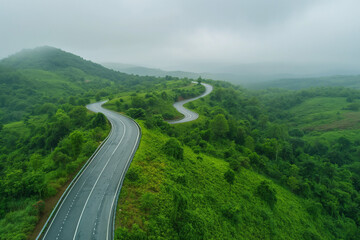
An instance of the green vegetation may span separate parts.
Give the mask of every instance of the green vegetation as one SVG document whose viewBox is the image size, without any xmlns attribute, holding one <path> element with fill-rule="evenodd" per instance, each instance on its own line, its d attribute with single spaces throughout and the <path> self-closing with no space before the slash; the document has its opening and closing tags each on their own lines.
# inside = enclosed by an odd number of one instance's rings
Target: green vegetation
<svg viewBox="0 0 360 240">
<path fill-rule="evenodd" d="M 169 77 L 163 78 L 133 76 L 113 71 L 69 53 L 50 47 L 43 47 L 30 50 L 24 50 L 21 52 L 0 61 L 0 122 L 5 123 L 21 120 L 28 115 L 39 114 L 39 111 L 54 111 L 53 105 L 68 103 L 75 105 L 85 105 L 93 99 L 97 101 L 101 99 L 111 99 L 116 95 L 124 94 L 124 92 L 145 90 L 145 92 L 161 89 L 167 80 L 178 79 Z M 176 84 L 184 84 L 184 81 L 182 81 Z M 189 83 L 190 79 L 185 81 Z M 170 102 L 174 100 L 169 98 Z"/>
<path fill-rule="evenodd" d="M 143 132 L 142 142 L 129 171 L 137 171 L 137 179 L 126 177 L 121 194 L 117 213 L 116 232 L 116 239 L 358 239 L 360 215 L 359 206 L 359 165 L 356 157 L 360 149 L 355 142 L 359 137 L 357 125 L 352 124 L 344 131 L 340 128 L 329 128 L 318 131 L 319 126 L 346 119 L 347 114 L 357 114 L 356 110 L 350 109 L 347 105 L 358 102 L 360 92 L 343 88 L 324 88 L 299 91 L 271 90 L 252 92 L 225 83 L 211 82 L 215 87 L 214 93 L 187 105 L 201 114 L 197 121 L 176 125 L 169 125 L 161 121 L 149 126 L 147 117 L 141 121 Z M 175 157 L 176 149 L 183 150 L 183 156 L 180 161 Z M 333 134 L 332 138 L 318 140 L 321 134 Z M 144 113 L 151 112 L 151 107 Z"/>
<path fill-rule="evenodd" d="M 57 49 L 45 47 L 24 51 L 0 62 L 0 239 L 25 239 L 29 237 L 40 217 L 44 216 L 48 198 L 61 190 L 92 153 L 109 132 L 110 127 L 103 114 L 89 113 L 84 106 L 93 101 L 108 99 L 107 107 L 135 118 L 142 127 L 141 144 L 127 173 L 121 193 L 116 214 L 116 239 L 358 239 L 360 222 L 360 166 L 358 158 L 360 151 L 359 117 L 360 91 L 344 88 L 313 88 L 298 91 L 274 89 L 251 91 L 226 83 L 200 79 L 213 85 L 214 93 L 186 105 L 201 115 L 198 120 L 189 123 L 170 125 L 163 120 L 181 118 L 172 106 L 174 101 L 198 95 L 204 91 L 203 86 L 191 83 L 189 79 L 180 79 L 167 76 L 163 78 L 132 76 L 113 71 Z"/>
<path fill-rule="evenodd" d="M 148 124 L 156 124 L 163 121 L 162 113 L 166 116 L 175 117 L 171 104 L 175 99 L 197 95 L 204 89 L 200 86 L 190 86 L 191 81 L 187 79 L 181 80 L 169 77 L 161 78 L 132 76 L 109 70 L 103 67 L 61 50 L 48 47 L 43 47 L 32 50 L 26 50 L 0 61 L 0 239 L 25 239 L 29 237 L 39 219 L 46 216 L 51 209 L 47 202 L 49 198 L 62 191 L 69 181 L 94 151 L 110 130 L 110 126 L 102 113 L 97 114 L 89 113 L 84 106 L 92 101 L 98 101 L 105 98 L 113 99 L 121 99 L 124 95 L 126 103 L 129 107 L 123 106 L 126 113 L 136 118 L 143 118 L 148 105 L 154 108 L 158 107 Z M 137 178 L 137 172 L 134 172 L 132 180 Z M 129 90 L 132 95 L 128 97 Z"/>
<path fill-rule="evenodd" d="M 60 189 L 93 153 L 101 140 L 106 137 L 109 130 L 108 122 L 103 122 L 94 128 L 92 124 L 97 116 L 86 112 L 85 107 L 78 107 L 70 105 L 61 105 L 53 115 L 46 114 L 30 116 L 24 121 L 5 124 L 0 136 L 1 147 L 0 152 L 1 179 L 0 184 L 0 235 L 0 239 L 26 239 L 27 234 L 31 233 L 40 216 L 43 214 L 44 206 L 43 200 L 56 194 Z M 74 111 L 84 111 L 86 116 L 80 120 L 76 118 L 81 115 L 71 116 Z"/>
<path fill-rule="evenodd" d="M 180 80 L 176 80 L 154 85 L 152 90 L 146 91 L 139 93 L 127 92 L 128 95 L 124 95 L 115 98 L 105 104 L 105 107 L 118 112 L 123 112 L 136 119 L 144 119 L 146 110 L 147 117 L 159 115 L 163 119 L 173 119 L 180 118 L 183 116 L 171 105 L 176 101 L 197 96 L 204 92 L 205 90 L 204 86 L 195 84 L 191 84 L 191 80 L 186 79 Z M 171 76 L 165 79 L 172 80 Z"/>
</svg>

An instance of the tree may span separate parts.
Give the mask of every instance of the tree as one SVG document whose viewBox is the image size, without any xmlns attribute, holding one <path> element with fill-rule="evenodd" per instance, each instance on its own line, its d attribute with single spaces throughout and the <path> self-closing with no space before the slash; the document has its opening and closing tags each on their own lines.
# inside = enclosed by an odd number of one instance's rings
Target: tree
<svg viewBox="0 0 360 240">
<path fill-rule="evenodd" d="M 161 94 L 161 98 L 164 100 L 168 100 L 168 96 L 166 92 L 164 90 Z"/>
<path fill-rule="evenodd" d="M 133 97 L 132 96 L 131 102 L 131 106 L 134 108 L 146 108 L 146 102 L 141 98 L 137 96 Z"/>
<path fill-rule="evenodd" d="M 4 192 L 9 196 L 15 198 L 21 195 L 21 193 L 23 193 L 24 188 L 22 179 L 23 173 L 24 172 L 20 169 L 10 169 L 6 171 L 6 173 L 5 178 L 1 181 L 3 181 Z"/>
<path fill-rule="evenodd" d="M 288 176 L 287 183 L 288 185 L 293 192 L 297 192 L 299 188 L 299 180 L 295 177 L 294 176 L 290 176 L 289 178 Z"/>
<path fill-rule="evenodd" d="M 230 191 L 231 191 L 231 187 L 233 184 L 235 180 L 235 175 L 234 171 L 233 171 L 230 169 L 228 169 L 224 174 L 224 176 L 225 180 L 229 183 L 230 187 Z"/>
<path fill-rule="evenodd" d="M 87 109 L 85 107 L 81 106 L 75 106 L 69 113 L 69 115 L 73 124 L 77 126 L 81 126 L 85 124 L 87 119 Z"/>
<path fill-rule="evenodd" d="M 174 138 L 170 138 L 164 145 L 163 147 L 164 151 L 167 155 L 175 158 L 176 159 L 182 160 L 183 158 L 183 149 L 180 144 L 178 140 Z"/>
<path fill-rule="evenodd" d="M 268 128 L 266 132 L 269 139 L 270 138 L 275 138 L 279 140 L 284 140 L 287 136 L 287 130 L 285 125 L 273 124 L 271 124 Z"/>
<path fill-rule="evenodd" d="M 36 171 L 32 171 L 26 173 L 23 180 L 26 184 L 24 189 L 28 196 L 29 195 L 30 196 L 34 194 L 39 194 L 37 195 L 41 198 L 46 188 L 45 180 L 45 176 L 43 172 Z"/>
<path fill-rule="evenodd" d="M 58 148 L 56 148 L 53 153 L 53 154 L 52 158 L 56 165 L 57 166 L 59 166 L 66 165 L 69 161 L 70 163 L 70 159 L 68 155 L 64 153 Z"/>
<path fill-rule="evenodd" d="M 224 115 L 223 114 L 219 114 L 215 116 L 214 120 L 210 122 L 210 128 L 211 128 L 213 132 L 215 137 L 219 137 L 222 138 L 226 136 L 226 134 L 229 130 L 229 126 L 227 121 Z"/>
<path fill-rule="evenodd" d="M 92 122 L 93 127 L 104 127 L 106 124 L 106 118 L 104 114 L 102 113 L 97 113 L 95 117 Z"/>
<path fill-rule="evenodd" d="M 116 109 L 118 112 L 121 111 L 121 103 L 118 99 L 115 103 L 116 107 Z"/>
<path fill-rule="evenodd" d="M 35 153 L 31 155 L 29 163 L 30 163 L 30 167 L 34 170 L 40 169 L 42 164 L 41 165 L 42 161 L 42 156 L 40 154 L 36 153 Z"/>
<path fill-rule="evenodd" d="M 58 109 L 58 110 L 55 115 L 55 121 L 48 125 L 47 132 L 46 146 L 47 148 L 51 148 L 55 147 L 60 140 L 69 133 L 71 125 L 71 122 L 69 117 L 62 109 Z"/>
<path fill-rule="evenodd" d="M 145 117 L 145 110 L 141 108 L 131 108 L 126 111 L 126 114 L 135 119 L 144 119 Z"/>
<path fill-rule="evenodd" d="M 70 96 L 69 99 L 69 104 L 74 105 L 76 105 L 76 100 L 74 96 Z"/>
<path fill-rule="evenodd" d="M 76 159 L 79 155 L 81 151 L 84 140 L 83 139 L 83 134 L 79 130 L 75 130 L 75 131 L 71 133 L 69 137 L 70 137 L 71 144 L 72 148 L 72 151 L 74 159 Z"/>
<path fill-rule="evenodd" d="M 240 209 L 238 207 L 228 204 L 229 205 L 225 205 L 221 210 L 222 213 L 224 217 L 226 217 L 228 219 L 234 224 L 238 223 L 239 219 Z"/>
<path fill-rule="evenodd" d="M 98 101 L 102 100 L 101 99 L 101 94 L 99 93 L 98 92 L 95 96 L 95 100 Z"/>
<path fill-rule="evenodd" d="M 273 208 L 277 201 L 276 192 L 276 191 L 270 184 L 270 182 L 266 181 L 262 181 L 258 186 L 256 190 L 258 195 L 266 202 L 268 203 L 271 208 Z"/>
<path fill-rule="evenodd" d="M 348 150 L 351 146 L 351 141 L 345 137 L 344 136 L 340 137 L 337 141 L 338 142 L 340 146 L 340 150 L 343 151 Z"/>
</svg>

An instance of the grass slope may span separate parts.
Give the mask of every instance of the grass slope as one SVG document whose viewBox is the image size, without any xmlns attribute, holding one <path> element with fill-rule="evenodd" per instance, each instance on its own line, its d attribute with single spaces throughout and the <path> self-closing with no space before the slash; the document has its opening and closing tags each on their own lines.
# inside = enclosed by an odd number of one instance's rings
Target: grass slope
<svg viewBox="0 0 360 240">
<path fill-rule="evenodd" d="M 223 160 L 202 154 L 196 154 L 188 147 L 184 146 L 184 160 L 176 160 L 165 155 L 163 149 L 164 143 L 170 139 L 158 130 L 148 130 L 141 121 L 142 137 L 141 143 L 125 179 L 121 193 L 116 216 L 116 239 L 135 239 L 135 236 L 146 236 L 150 239 L 307 239 L 330 239 L 323 225 L 326 219 L 317 219 L 310 216 L 306 210 L 307 202 L 277 184 L 272 183 L 277 193 L 278 202 L 273 210 L 256 195 L 256 188 L 260 182 L 268 179 L 248 169 L 242 169 L 240 173 L 237 173 L 235 182 L 231 189 L 228 183 L 224 179 L 224 174 L 228 168 L 228 163 Z M 195 228 L 189 230 L 188 235 L 181 235 L 177 233 L 171 220 L 174 213 L 173 203 L 179 193 L 186 199 L 188 211 L 191 217 L 189 221 Z M 229 218 L 229 214 L 234 216 Z"/>
<path fill-rule="evenodd" d="M 289 112 L 292 116 L 289 122 L 289 126 L 301 128 L 307 132 L 304 139 L 326 139 L 333 142 L 340 137 L 345 137 L 354 142 L 360 140 L 359 129 L 360 131 L 360 111 L 348 110 L 350 104 L 354 104 L 346 101 L 346 98 L 340 97 L 314 97 L 316 98 L 311 98 L 296 106 L 289 109 Z"/>
</svg>

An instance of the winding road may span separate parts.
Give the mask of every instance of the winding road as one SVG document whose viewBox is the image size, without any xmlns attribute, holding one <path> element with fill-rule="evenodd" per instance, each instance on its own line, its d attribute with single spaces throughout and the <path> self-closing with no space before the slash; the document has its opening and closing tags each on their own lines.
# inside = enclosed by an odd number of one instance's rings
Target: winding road
<svg viewBox="0 0 360 240">
<path fill-rule="evenodd" d="M 175 124 L 180 123 L 189 122 L 197 119 L 199 116 L 198 114 L 184 107 L 183 105 L 189 102 L 196 100 L 205 96 L 211 93 L 213 89 L 213 88 L 211 85 L 203 83 L 201 83 L 205 88 L 205 92 L 197 97 L 192 98 L 176 102 L 173 105 L 177 110 L 178 111 L 184 115 L 184 118 L 183 118 L 179 120 L 168 120 L 167 122 L 171 124 Z"/>
<path fill-rule="evenodd" d="M 48 226 L 41 236 L 42 238 L 51 240 L 100 239 L 106 240 L 113 239 L 114 225 L 114 215 L 116 208 L 118 196 L 120 191 L 123 179 L 139 143 L 140 139 L 140 130 L 137 124 L 131 119 L 101 107 L 104 102 L 98 102 L 87 106 L 88 109 L 94 112 L 102 112 L 108 119 L 111 123 L 112 129 L 106 142 L 90 161 L 90 162 L 68 191 L 51 221 L 48 222 Z"/>
<path fill-rule="evenodd" d="M 132 119 L 101 107 L 106 101 L 86 105 L 88 109 L 94 112 L 100 112 L 104 114 L 110 122 L 112 127 L 109 135 L 102 146 L 93 155 L 71 183 L 59 201 L 37 239 L 62 240 L 72 240 L 81 239 L 88 240 L 95 239 L 108 240 L 113 239 L 115 214 L 118 197 L 126 172 L 131 162 L 140 141 L 141 134 L 140 127 Z M 185 116 L 183 119 L 169 122 L 172 124 L 186 122 L 198 119 L 198 114 L 191 111 L 182 106 L 186 103 L 208 95 L 213 89 L 211 85 L 201 83 L 205 86 L 206 90 L 201 96 L 174 103 L 174 107 Z"/>
</svg>

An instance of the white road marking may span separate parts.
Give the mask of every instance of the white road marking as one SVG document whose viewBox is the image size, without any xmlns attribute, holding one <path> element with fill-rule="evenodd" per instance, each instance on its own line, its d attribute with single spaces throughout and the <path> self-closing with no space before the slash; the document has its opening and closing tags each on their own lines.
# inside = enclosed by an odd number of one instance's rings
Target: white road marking
<svg viewBox="0 0 360 240">
<path fill-rule="evenodd" d="M 135 144 L 129 157 L 126 163 L 125 168 L 124 168 L 118 184 L 116 194 L 114 196 L 110 210 L 108 220 L 107 233 L 106 240 L 110 239 L 109 238 L 109 231 L 111 215 L 111 212 L 113 208 L 113 206 L 115 202 L 116 198 L 118 195 L 119 188 L 123 178 L 124 173 L 127 168 L 128 163 L 133 155 L 134 152 L 137 145 L 140 134 L 138 127 L 136 125 L 136 128 L 138 131 L 137 140 L 136 138 Z M 116 214 L 116 211 L 113 213 Z M 133 124 L 137 125 L 135 123 Z"/>
<path fill-rule="evenodd" d="M 106 167 L 110 161 L 110 160 L 122 142 L 124 138 L 126 132 L 126 128 L 124 122 L 119 119 L 123 125 L 124 127 L 124 132 L 122 137 L 120 141 L 107 161 L 101 172 L 96 180 L 96 181 L 89 194 L 83 208 L 78 221 L 75 231 L 74 235 L 73 240 L 75 240 L 82 216 L 89 200 L 92 194 L 92 193 L 96 186 L 98 181 L 100 178 Z"/>
</svg>

